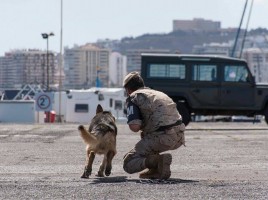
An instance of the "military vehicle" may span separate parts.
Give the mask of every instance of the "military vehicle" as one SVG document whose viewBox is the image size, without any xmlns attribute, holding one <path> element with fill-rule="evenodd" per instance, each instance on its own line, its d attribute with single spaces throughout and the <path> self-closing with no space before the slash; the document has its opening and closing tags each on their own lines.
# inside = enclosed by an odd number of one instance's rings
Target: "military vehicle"
<svg viewBox="0 0 268 200">
<path fill-rule="evenodd" d="M 268 84 L 256 83 L 254 78 L 245 60 L 222 56 L 206 55 L 167 54 L 152 54 L 142 53 L 141 75 L 143 78 L 146 86 L 163 92 L 170 96 L 177 104 L 178 109 L 183 118 L 183 122 L 188 125 L 194 115 L 209 116 L 223 115 L 236 116 L 247 116 L 264 115 L 268 124 Z"/>
</svg>

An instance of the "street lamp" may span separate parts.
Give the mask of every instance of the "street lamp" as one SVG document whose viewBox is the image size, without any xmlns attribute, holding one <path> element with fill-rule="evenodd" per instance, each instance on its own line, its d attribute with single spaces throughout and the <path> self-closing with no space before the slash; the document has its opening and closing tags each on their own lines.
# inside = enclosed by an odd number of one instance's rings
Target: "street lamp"
<svg viewBox="0 0 268 200">
<path fill-rule="evenodd" d="M 47 41 L 47 91 L 49 91 L 49 38 L 50 36 L 54 36 L 54 33 L 53 32 L 49 33 L 43 33 L 41 34 L 44 40 L 45 38 Z"/>
<path fill-rule="evenodd" d="M 49 38 L 50 36 L 54 36 L 54 33 L 52 32 L 50 33 L 43 33 L 41 34 L 44 40 L 45 38 L 47 41 L 47 89 L 46 87 L 47 92 L 49 92 L 49 88 L 50 90 L 49 85 Z M 47 118 L 46 120 L 48 121 L 46 122 L 50 122 L 50 112 L 46 112 Z"/>
</svg>

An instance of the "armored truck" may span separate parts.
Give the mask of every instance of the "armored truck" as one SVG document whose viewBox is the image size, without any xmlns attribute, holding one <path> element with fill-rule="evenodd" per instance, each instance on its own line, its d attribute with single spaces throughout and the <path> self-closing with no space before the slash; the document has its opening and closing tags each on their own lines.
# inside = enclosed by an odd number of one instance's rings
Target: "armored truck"
<svg viewBox="0 0 268 200">
<path fill-rule="evenodd" d="M 141 55 L 141 75 L 143 78 L 146 86 L 163 92 L 170 96 L 176 103 L 185 124 L 188 125 L 194 115 L 211 116 L 221 115 L 234 116 L 247 116 L 252 117 L 256 115 L 264 115 L 266 121 L 268 124 L 268 84 L 256 83 L 254 78 L 245 60 L 234 58 L 221 56 L 207 55 L 168 54 L 151 54 L 145 53 Z"/>
</svg>

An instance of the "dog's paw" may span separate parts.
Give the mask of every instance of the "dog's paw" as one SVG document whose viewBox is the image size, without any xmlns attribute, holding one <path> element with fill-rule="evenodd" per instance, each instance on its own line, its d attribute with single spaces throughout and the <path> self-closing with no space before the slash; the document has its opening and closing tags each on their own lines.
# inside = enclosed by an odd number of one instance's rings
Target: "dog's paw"
<svg viewBox="0 0 268 200">
<path fill-rule="evenodd" d="M 88 179 L 89 177 L 90 176 L 86 176 L 84 173 L 81 177 L 81 178 Z"/>
<path fill-rule="evenodd" d="M 89 178 L 90 174 L 91 176 L 91 171 L 87 171 L 85 170 L 81 177 L 82 178 Z"/>
<path fill-rule="evenodd" d="M 105 174 L 106 176 L 110 176 L 111 172 L 112 171 L 106 171 Z"/>
<path fill-rule="evenodd" d="M 95 175 L 97 177 L 104 177 L 104 176 L 103 172 L 98 171 Z"/>
<path fill-rule="evenodd" d="M 111 169 L 111 167 L 106 167 L 105 171 L 105 175 L 108 176 L 110 176 L 111 172 L 112 167 Z"/>
<path fill-rule="evenodd" d="M 79 125 L 78 130 L 80 130 L 80 131 L 85 129 L 83 125 Z"/>
</svg>

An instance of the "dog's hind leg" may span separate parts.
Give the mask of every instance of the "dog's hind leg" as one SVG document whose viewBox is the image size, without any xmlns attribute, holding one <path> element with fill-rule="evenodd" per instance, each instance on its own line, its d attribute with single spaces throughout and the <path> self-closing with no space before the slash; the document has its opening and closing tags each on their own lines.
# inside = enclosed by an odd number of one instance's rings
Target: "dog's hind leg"
<svg viewBox="0 0 268 200">
<path fill-rule="evenodd" d="M 107 164 L 107 157 L 108 156 L 104 155 L 103 160 L 99 168 L 99 170 L 96 175 L 96 176 L 100 177 L 104 177 L 104 170 Z"/>
<path fill-rule="evenodd" d="M 108 150 L 107 157 L 107 164 L 105 170 L 105 175 L 108 176 L 111 174 L 112 166 L 112 161 L 115 155 L 115 152 L 111 150 L 109 152 Z"/>
<path fill-rule="evenodd" d="M 92 169 L 92 165 L 95 157 L 95 153 L 91 151 L 92 152 L 87 151 L 87 156 L 86 163 L 85 167 L 84 172 L 81 177 L 82 178 L 89 178 L 90 174 L 91 176 Z"/>
</svg>

